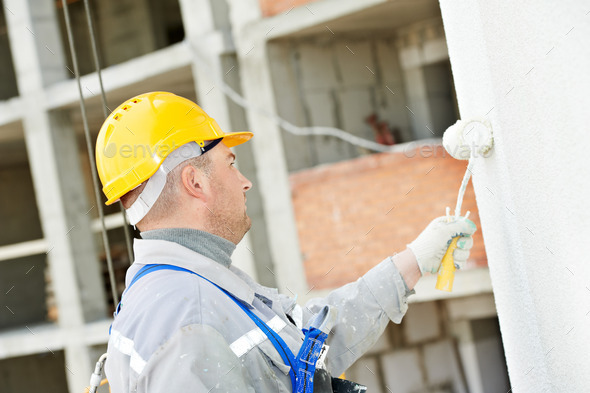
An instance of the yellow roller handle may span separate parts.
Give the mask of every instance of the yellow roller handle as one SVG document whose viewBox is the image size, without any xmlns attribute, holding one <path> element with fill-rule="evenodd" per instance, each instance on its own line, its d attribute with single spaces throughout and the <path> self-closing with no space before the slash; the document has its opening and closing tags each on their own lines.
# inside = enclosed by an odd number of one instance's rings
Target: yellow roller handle
<svg viewBox="0 0 590 393">
<path fill-rule="evenodd" d="M 452 290 L 454 278 L 456 267 L 455 268 L 453 253 L 457 247 L 457 243 L 459 236 L 453 238 L 444 256 L 439 270 L 436 284 L 435 288 L 439 290 L 444 291 L 451 292 Z"/>
<path fill-rule="evenodd" d="M 107 384 L 108 382 L 109 381 L 105 378 L 103 379 L 102 379 L 99 385 L 99 387 L 101 387 Z M 89 386 L 85 388 L 84 393 L 89 393 L 91 388 L 90 386 Z M 110 385 L 109 387 L 109 392 L 111 392 Z"/>
</svg>

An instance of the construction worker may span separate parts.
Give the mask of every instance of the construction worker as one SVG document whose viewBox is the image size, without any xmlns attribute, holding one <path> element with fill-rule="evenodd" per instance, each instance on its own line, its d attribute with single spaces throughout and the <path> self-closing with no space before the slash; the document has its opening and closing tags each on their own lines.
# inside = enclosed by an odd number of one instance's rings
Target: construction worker
<svg viewBox="0 0 590 393">
<path fill-rule="evenodd" d="M 254 134 L 248 132 L 225 133 L 196 103 L 170 93 L 153 92 L 134 97 L 120 105 L 105 121 L 98 136 L 96 150 L 97 167 L 109 205 L 121 199 L 131 224 L 141 232 L 141 238 L 134 241 L 135 261 L 127 272 L 126 286 L 111 329 L 105 370 L 112 392 L 332 392 L 331 376 L 339 376 L 376 342 L 390 320 L 398 324 L 407 310 L 407 299 L 419 278 L 426 272 L 435 273 L 451 239 L 460 235 L 459 248 L 454 252 L 455 264 L 461 267 L 467 259 L 476 226 L 465 218 L 437 218 L 403 251 L 383 261 L 355 282 L 333 291 L 325 298 L 311 300 L 303 308 L 292 298 L 260 285 L 230 262 L 232 253 L 252 224 L 246 210 L 246 194 L 253 184 L 235 168 L 235 156 L 229 148 L 248 141 Z"/>
</svg>

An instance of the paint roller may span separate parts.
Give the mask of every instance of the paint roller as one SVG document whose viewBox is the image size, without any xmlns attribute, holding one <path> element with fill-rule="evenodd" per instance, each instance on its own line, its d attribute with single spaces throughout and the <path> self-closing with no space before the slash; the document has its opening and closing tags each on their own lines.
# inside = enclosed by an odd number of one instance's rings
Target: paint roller
<svg viewBox="0 0 590 393">
<path fill-rule="evenodd" d="M 484 119 L 475 118 L 466 121 L 460 120 L 446 130 L 443 136 L 443 146 L 450 155 L 456 159 L 463 160 L 469 160 L 468 165 L 459 190 L 454 216 L 450 217 L 450 210 L 447 206 L 446 216 L 449 221 L 460 217 L 462 204 L 466 187 L 471 176 L 477 156 L 485 157 L 493 147 L 493 135 L 490 123 Z M 436 289 L 449 292 L 453 290 L 452 289 L 456 267 L 454 262 L 453 253 L 457 247 L 457 243 L 459 236 L 453 238 L 442 260 L 439 270 L 436 285 Z M 465 218 L 469 217 L 469 212 L 466 212 Z"/>
</svg>

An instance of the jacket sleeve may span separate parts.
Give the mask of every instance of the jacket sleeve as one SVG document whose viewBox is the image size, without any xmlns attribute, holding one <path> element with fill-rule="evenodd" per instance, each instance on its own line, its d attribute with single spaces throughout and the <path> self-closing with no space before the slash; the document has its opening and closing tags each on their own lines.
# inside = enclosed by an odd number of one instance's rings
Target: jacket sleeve
<svg viewBox="0 0 590 393">
<path fill-rule="evenodd" d="M 137 382 L 137 392 L 236 392 L 254 392 L 250 379 L 240 361 L 231 350 L 222 335 L 210 326 L 198 324 L 182 327 L 151 356 Z"/>
<path fill-rule="evenodd" d="M 400 323 L 408 308 L 407 297 L 414 292 L 409 290 L 390 256 L 354 282 L 332 291 L 326 298 L 315 298 L 310 300 L 303 309 L 303 319 L 304 325 L 327 305 L 334 314 L 334 323 L 327 342 L 330 348 L 327 354 L 327 366 L 332 375 L 340 375 L 364 353 L 374 345 L 385 329 L 390 320 L 396 323 Z"/>
</svg>

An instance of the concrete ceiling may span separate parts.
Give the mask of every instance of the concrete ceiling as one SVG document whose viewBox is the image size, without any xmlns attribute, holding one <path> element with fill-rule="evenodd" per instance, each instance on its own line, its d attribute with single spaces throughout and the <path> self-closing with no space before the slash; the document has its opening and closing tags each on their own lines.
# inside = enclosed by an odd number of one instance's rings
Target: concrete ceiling
<svg viewBox="0 0 590 393">
<path fill-rule="evenodd" d="M 438 0 L 403 0 L 401 1 L 389 1 L 379 5 L 330 21 L 302 30 L 288 36 L 291 37 L 303 37 L 327 34 L 332 34 L 326 27 L 327 26 L 336 35 L 340 34 L 359 33 L 376 33 L 390 31 L 427 19 L 441 17 L 441 12 Z"/>
</svg>

